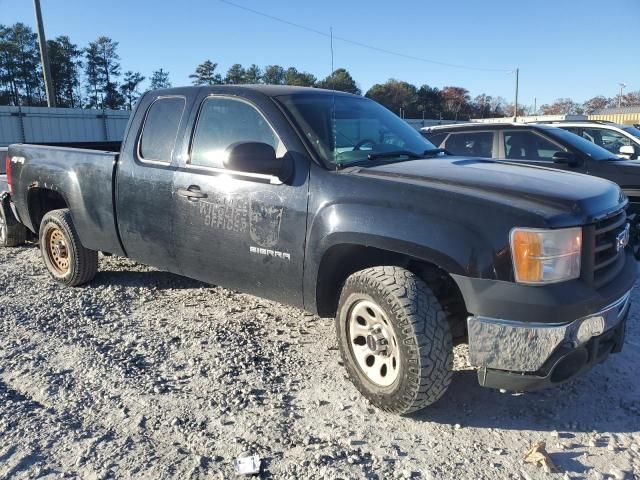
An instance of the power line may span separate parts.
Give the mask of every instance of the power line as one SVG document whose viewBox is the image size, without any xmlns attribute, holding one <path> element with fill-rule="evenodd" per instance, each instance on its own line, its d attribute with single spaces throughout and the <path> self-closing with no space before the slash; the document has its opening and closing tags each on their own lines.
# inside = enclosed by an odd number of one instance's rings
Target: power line
<svg viewBox="0 0 640 480">
<path fill-rule="evenodd" d="M 417 56 L 407 54 L 374 46 L 339 36 L 333 34 L 333 39 L 354 45 L 374 51 L 407 59 L 448 67 L 468 70 L 503 73 L 514 73 L 515 69 L 506 69 L 488 68 L 449 63 Z M 251 13 L 282 23 L 325 37 L 331 37 L 327 33 L 309 26 L 303 25 L 260 11 L 238 4 L 228 0 L 219 0 L 220 2 Z"/>
</svg>

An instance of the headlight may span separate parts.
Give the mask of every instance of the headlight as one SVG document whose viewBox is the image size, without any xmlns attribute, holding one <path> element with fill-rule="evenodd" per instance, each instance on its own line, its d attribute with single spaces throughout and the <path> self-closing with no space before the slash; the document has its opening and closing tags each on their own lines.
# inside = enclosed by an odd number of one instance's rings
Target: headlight
<svg viewBox="0 0 640 480">
<path fill-rule="evenodd" d="M 581 227 L 551 230 L 515 228 L 511 231 L 510 242 L 516 281 L 520 283 L 531 284 L 540 284 L 555 283 L 580 277 L 582 233 Z"/>
</svg>

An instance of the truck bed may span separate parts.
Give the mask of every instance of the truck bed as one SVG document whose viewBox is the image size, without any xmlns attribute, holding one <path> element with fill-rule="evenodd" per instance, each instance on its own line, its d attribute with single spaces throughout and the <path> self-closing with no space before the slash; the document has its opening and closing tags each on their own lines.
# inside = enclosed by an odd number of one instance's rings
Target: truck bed
<svg viewBox="0 0 640 480">
<path fill-rule="evenodd" d="M 57 142 L 35 143 L 29 143 L 29 145 L 49 146 L 58 147 L 80 149 L 112 152 L 116 153 L 120 151 L 121 145 L 122 142 L 116 141 L 112 141 L 108 142 Z"/>
<path fill-rule="evenodd" d="M 19 220 L 33 232 L 37 231 L 41 217 L 29 212 L 28 205 L 39 197 L 39 191 L 45 190 L 59 196 L 70 209 L 77 232 L 83 245 L 90 249 L 119 254 L 123 254 L 117 232 L 113 199 L 114 173 L 119 154 L 113 151 L 120 142 L 83 142 L 79 143 L 55 145 L 15 144 L 10 146 L 11 156 L 23 157 L 23 161 L 11 165 L 14 190 L 12 198 L 18 208 Z"/>
</svg>

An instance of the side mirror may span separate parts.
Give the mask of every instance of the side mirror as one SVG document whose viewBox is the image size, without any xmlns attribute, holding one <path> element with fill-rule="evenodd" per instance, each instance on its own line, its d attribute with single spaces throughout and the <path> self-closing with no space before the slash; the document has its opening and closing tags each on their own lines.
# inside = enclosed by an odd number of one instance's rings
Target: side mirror
<svg viewBox="0 0 640 480">
<path fill-rule="evenodd" d="M 578 156 L 572 152 L 564 151 L 558 151 L 553 154 L 552 161 L 557 164 L 565 164 L 570 167 L 575 167 L 579 166 L 583 163 Z"/>
<path fill-rule="evenodd" d="M 277 177 L 280 181 L 284 181 L 288 179 L 292 170 L 292 165 L 288 158 L 277 158 L 275 150 L 271 145 L 260 142 L 238 142 L 229 146 L 226 151 L 227 155 L 223 163 L 226 169 L 249 173 L 269 175 Z"/>
<path fill-rule="evenodd" d="M 636 156 L 636 152 L 634 146 L 630 145 L 625 145 L 620 147 L 619 151 L 619 155 L 624 157 L 627 158 L 632 159 Z"/>
</svg>

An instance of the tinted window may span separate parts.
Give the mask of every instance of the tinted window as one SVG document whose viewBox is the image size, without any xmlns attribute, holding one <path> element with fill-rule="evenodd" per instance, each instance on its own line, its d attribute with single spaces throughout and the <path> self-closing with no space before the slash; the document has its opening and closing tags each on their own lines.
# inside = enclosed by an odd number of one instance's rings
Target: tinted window
<svg viewBox="0 0 640 480">
<path fill-rule="evenodd" d="M 595 160 L 619 160 L 619 157 L 613 155 L 605 149 L 587 140 L 581 136 L 571 133 L 561 128 L 551 127 L 538 127 L 545 130 L 545 134 L 565 144 L 567 144 L 576 150 L 586 155 Z"/>
<path fill-rule="evenodd" d="M 633 127 L 624 127 L 623 130 L 640 140 L 640 129 Z"/>
<path fill-rule="evenodd" d="M 160 98 L 153 103 L 148 110 L 140 143 L 140 157 L 146 160 L 166 162 L 170 163 L 185 103 L 185 99 L 177 97 L 172 97 L 168 98 Z"/>
<path fill-rule="evenodd" d="M 555 153 L 564 149 L 554 143 L 531 131 L 504 131 L 504 144 L 505 156 L 507 159 L 522 160 L 528 160 L 551 161 L 554 154 Z"/>
<path fill-rule="evenodd" d="M 448 132 L 445 132 L 441 133 L 423 133 L 423 136 L 437 147 L 441 145 L 443 141 L 449 134 Z"/>
<path fill-rule="evenodd" d="M 493 142 L 494 135 L 493 132 L 466 132 L 452 133 L 447 140 L 444 147 L 446 150 L 454 155 L 482 157 L 487 158 L 492 158 Z"/>
<path fill-rule="evenodd" d="M 631 140 L 623 134 L 609 129 L 589 128 L 583 128 L 582 137 L 602 147 L 615 154 L 617 154 L 622 146 L 631 145 Z"/>
<path fill-rule="evenodd" d="M 264 118 L 252 105 L 240 100 L 225 98 L 212 97 L 205 100 L 202 106 L 193 140 L 190 164 L 218 168 L 224 168 L 223 161 L 226 155 L 226 149 L 233 143 L 244 141 L 262 142 L 272 146 L 280 156 L 283 149 L 278 138 Z"/>
</svg>

